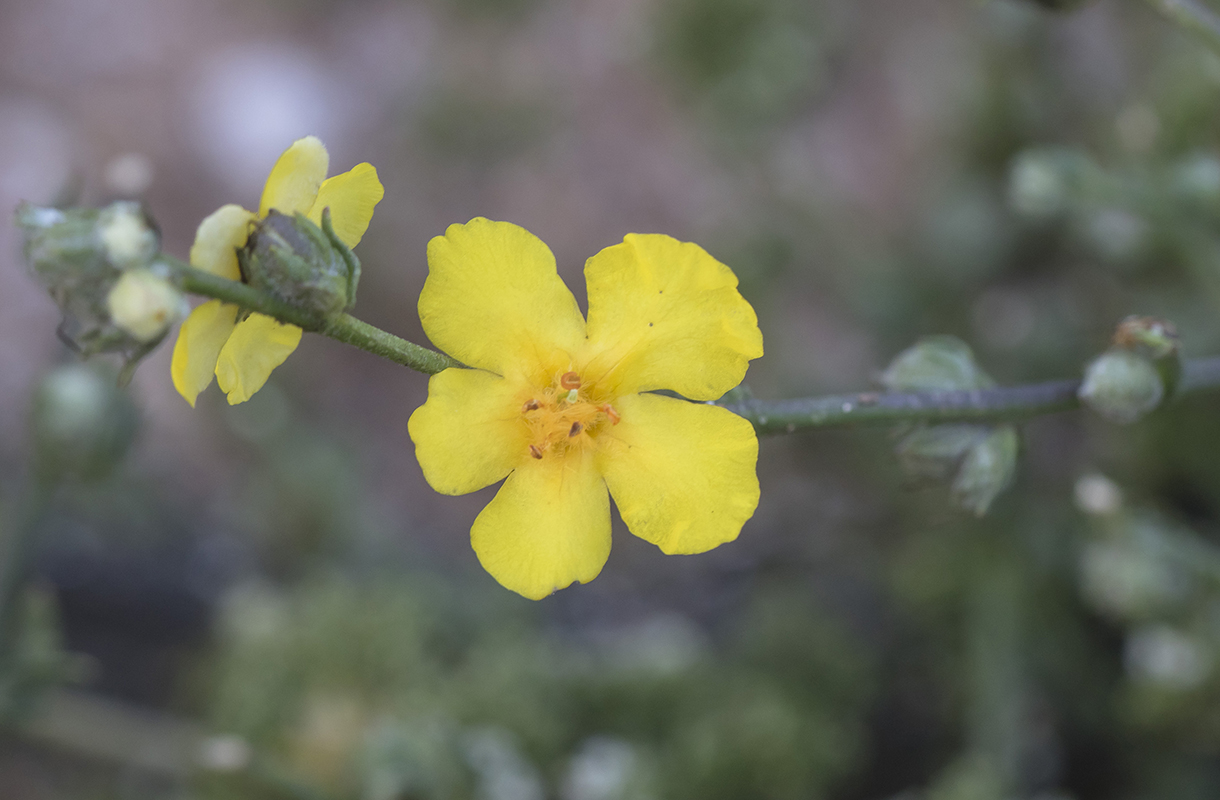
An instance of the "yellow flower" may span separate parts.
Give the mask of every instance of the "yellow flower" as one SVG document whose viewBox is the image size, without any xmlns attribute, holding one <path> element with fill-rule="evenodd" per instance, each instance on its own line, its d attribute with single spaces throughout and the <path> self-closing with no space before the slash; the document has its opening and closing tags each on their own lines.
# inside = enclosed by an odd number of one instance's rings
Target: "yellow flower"
<svg viewBox="0 0 1220 800">
<path fill-rule="evenodd" d="M 758 503 L 757 439 L 750 423 L 720 407 L 650 393 L 663 388 L 700 402 L 716 399 L 743 379 L 750 360 L 764 354 L 754 309 L 738 294 L 735 274 L 696 245 L 661 235 L 630 235 L 586 261 L 589 309 L 587 322 L 556 271 L 554 256 L 543 242 L 519 226 L 477 218 L 465 225 L 454 225 L 428 246 L 429 275 L 418 303 L 424 330 L 437 346 L 473 369 L 450 368 L 430 378 L 428 401 L 411 416 L 408 427 L 426 480 L 439 492 L 458 496 L 508 478 L 472 526 L 472 545 L 483 567 L 505 587 L 536 600 L 576 581 L 587 582 L 598 575 L 610 551 L 610 495 L 631 532 L 670 554 L 703 552 L 736 538 Z"/>
<path fill-rule="evenodd" d="M 321 141 L 311 136 L 295 141 L 278 159 L 265 184 L 257 215 L 233 203 L 223 206 L 200 223 L 190 254 L 190 262 L 196 267 L 231 280 L 242 280 L 236 254 L 246 243 L 253 221 L 266 216 L 272 208 L 286 214 L 303 213 L 315 224 L 320 224 L 323 210 L 329 207 L 334 231 L 348 247 L 355 247 L 366 231 L 374 210 L 384 193 L 374 167 L 364 162 L 347 172 L 327 179 L 329 156 Z M 246 401 L 264 385 L 269 376 L 299 345 L 302 329 L 254 312 L 244 317 L 237 306 L 214 299 L 197 307 L 182 324 L 171 361 L 174 386 L 193 407 L 199 393 L 210 384 L 213 372 L 230 405 Z"/>
</svg>

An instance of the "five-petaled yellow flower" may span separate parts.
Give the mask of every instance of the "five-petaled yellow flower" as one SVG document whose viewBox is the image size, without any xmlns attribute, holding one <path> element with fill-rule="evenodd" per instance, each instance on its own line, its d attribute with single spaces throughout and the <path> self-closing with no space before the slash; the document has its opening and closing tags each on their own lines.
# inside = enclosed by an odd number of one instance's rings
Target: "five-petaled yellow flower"
<svg viewBox="0 0 1220 800">
<path fill-rule="evenodd" d="M 311 136 L 296 141 L 279 157 L 264 186 L 258 215 L 234 204 L 223 206 L 200 223 L 190 254 L 191 265 L 231 280 L 242 280 L 236 252 L 245 245 L 253 223 L 273 209 L 289 215 L 300 212 L 319 225 L 323 210 L 329 207 L 334 231 L 348 247 L 354 247 L 366 231 L 374 210 L 384 193 L 374 167 L 364 162 L 347 172 L 327 179 L 329 156 L 321 141 Z M 270 375 L 299 345 L 302 329 L 255 312 L 243 317 L 238 307 L 213 299 L 197 307 L 183 323 L 173 352 L 172 375 L 175 387 L 192 406 L 215 375 L 230 404 L 245 402 L 264 385 Z"/>
<path fill-rule="evenodd" d="M 669 554 L 704 552 L 735 538 L 758 504 L 757 440 L 750 422 L 720 407 L 651 393 L 665 389 L 699 402 L 716 399 L 743 380 L 749 361 L 764 354 L 755 312 L 738 291 L 735 274 L 696 245 L 661 235 L 631 235 L 587 260 L 588 321 L 556 271 L 554 255 L 542 241 L 516 225 L 477 218 L 465 225 L 454 225 L 428 246 L 429 275 L 418 303 L 424 330 L 437 346 L 473 369 L 450 368 L 430 378 L 428 400 L 410 417 L 409 428 L 425 478 L 438 492 L 463 495 L 508 478 L 472 526 L 472 545 L 482 565 L 505 587 L 536 600 L 574 582 L 594 579 L 607 560 L 611 544 L 609 499 L 612 495 L 629 530 Z"/>
</svg>

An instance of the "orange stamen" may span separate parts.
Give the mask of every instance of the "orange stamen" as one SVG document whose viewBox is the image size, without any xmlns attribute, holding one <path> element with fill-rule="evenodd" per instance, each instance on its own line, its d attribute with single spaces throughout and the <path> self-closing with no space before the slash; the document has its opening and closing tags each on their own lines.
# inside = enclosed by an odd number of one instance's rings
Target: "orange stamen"
<svg viewBox="0 0 1220 800">
<path fill-rule="evenodd" d="M 577 373 L 569 371 L 565 373 L 560 377 L 559 382 L 560 387 L 566 390 L 572 390 L 581 388 L 581 381 L 580 377 Z"/>
<path fill-rule="evenodd" d="M 616 425 L 621 421 L 621 417 L 611 404 L 605 404 L 600 407 L 601 411 L 606 414 L 607 418 L 611 421 L 612 425 Z"/>
</svg>

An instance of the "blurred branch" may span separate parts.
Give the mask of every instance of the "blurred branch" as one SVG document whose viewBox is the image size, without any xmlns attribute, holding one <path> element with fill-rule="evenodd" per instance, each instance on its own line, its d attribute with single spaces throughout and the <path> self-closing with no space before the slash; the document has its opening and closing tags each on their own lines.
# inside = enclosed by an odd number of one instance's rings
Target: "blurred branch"
<svg viewBox="0 0 1220 800">
<path fill-rule="evenodd" d="M 449 367 L 460 366 L 458 362 L 443 354 L 413 343 L 370 325 L 345 313 L 327 317 L 316 315 L 243 283 L 224 279 L 196 268 L 181 260 L 162 254 L 157 260 L 173 270 L 180 278 L 182 287 L 187 291 L 228 302 L 247 310 L 257 312 L 354 346 L 426 374 L 435 374 Z"/>
<path fill-rule="evenodd" d="M 124 703 L 83 692 L 60 690 L 49 695 L 41 705 L 40 712 L 15 731 L 27 740 L 89 758 L 113 763 L 177 781 L 184 781 L 209 771 L 206 753 L 210 739 L 201 727 L 192 721 L 149 710 L 135 708 Z M 242 778 L 274 797 L 290 800 L 332 800 L 329 795 L 286 774 L 274 765 L 250 753 L 248 763 L 228 765 L 223 771 L 210 767 L 212 774 L 231 773 L 234 778 Z"/>
<path fill-rule="evenodd" d="M 1146 0 L 1157 10 L 1177 24 L 1191 32 L 1202 40 L 1215 53 L 1220 54 L 1220 16 L 1198 0 Z"/>
<path fill-rule="evenodd" d="M 748 397 L 721 403 L 729 410 L 749 420 L 760 434 L 792 433 L 801 430 L 860 424 L 891 424 L 916 422 L 984 421 L 989 422 L 1010 421 L 1073 409 L 1081 406 L 1077 396 L 1079 380 L 1061 380 L 1035 384 L 987 389 L 933 392 L 876 392 L 774 401 L 763 401 Z M 1183 361 L 1183 376 L 1175 397 L 1187 393 L 1220 388 L 1220 356 Z"/>
</svg>

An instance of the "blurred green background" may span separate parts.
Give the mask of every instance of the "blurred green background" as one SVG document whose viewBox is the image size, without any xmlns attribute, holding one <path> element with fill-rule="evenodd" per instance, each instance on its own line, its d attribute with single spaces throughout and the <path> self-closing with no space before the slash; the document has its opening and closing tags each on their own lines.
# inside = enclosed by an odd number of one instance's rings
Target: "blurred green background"
<svg viewBox="0 0 1220 800">
<path fill-rule="evenodd" d="M 0 672 L 0 797 L 21 800 L 255 800 L 1000 799 L 1215 798 L 1220 794 L 1220 421 L 1215 396 L 1194 396 L 1125 429 L 1075 411 L 1023 424 L 1016 482 L 983 519 L 957 509 L 944 486 L 904 475 L 889 430 L 834 430 L 763 440 L 759 466 L 763 503 L 738 540 L 700 557 L 666 557 L 615 522 L 614 553 L 599 579 L 533 604 L 496 586 L 469 551 L 469 525 L 494 489 L 456 499 L 432 493 L 415 463 L 405 421 L 426 396 L 426 378 L 328 340 L 311 336 L 250 403 L 231 408 L 211 389 L 192 411 L 170 386 L 168 346 L 152 356 L 120 394 L 107 364 L 78 365 L 55 338 L 56 312 L 20 264 L 15 229 L 0 225 L 0 512 L 6 542 L 32 531 L 36 567 L 13 656 Z M 360 318 L 422 342 L 416 309 L 429 238 L 476 215 L 517 222 L 547 241 L 579 299 L 583 260 L 633 230 L 697 241 L 736 271 L 759 316 L 768 349 L 746 380 L 760 398 L 867 390 L 893 356 L 924 334 L 955 334 L 1002 384 L 1078 375 L 1126 314 L 1157 314 L 1177 323 L 1187 355 L 1220 354 L 1220 58 L 1134 0 L 1098 0 L 1061 11 L 1014 0 L 188 0 L 3 0 L 0 4 L 0 203 L 145 199 L 170 252 L 185 256 L 198 221 L 226 201 L 252 206 L 274 158 L 294 139 L 313 132 L 329 144 L 333 172 L 370 160 L 387 189 L 363 243 Z"/>
</svg>

